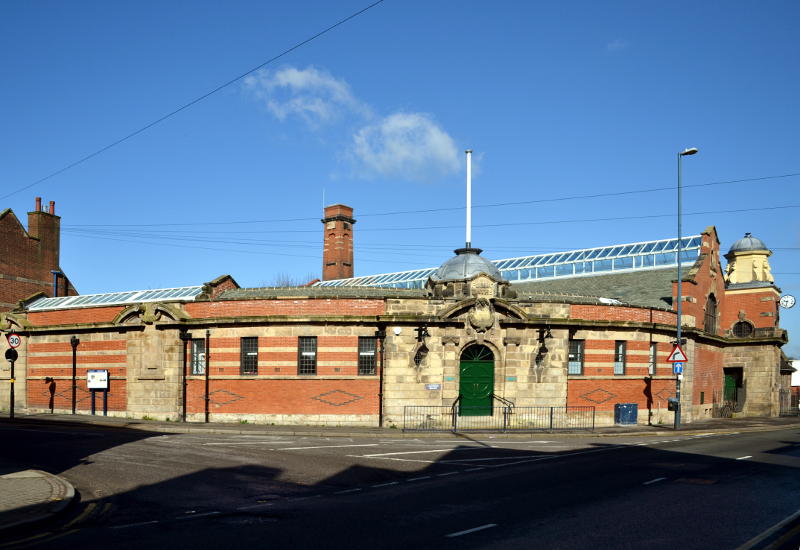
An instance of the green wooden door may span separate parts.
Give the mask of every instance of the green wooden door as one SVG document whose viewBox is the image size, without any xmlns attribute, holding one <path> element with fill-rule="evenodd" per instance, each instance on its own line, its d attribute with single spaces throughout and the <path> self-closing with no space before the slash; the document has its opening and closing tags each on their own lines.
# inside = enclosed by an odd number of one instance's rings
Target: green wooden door
<svg viewBox="0 0 800 550">
<path fill-rule="evenodd" d="M 737 380 L 735 375 L 729 374 L 724 374 L 724 386 L 723 401 L 729 402 L 736 401 L 737 397 Z"/>
<path fill-rule="evenodd" d="M 460 416 L 491 416 L 493 411 L 492 404 L 494 384 L 494 357 L 490 349 L 485 346 L 473 345 L 463 351 L 460 363 L 460 377 L 459 388 L 461 399 L 459 412 Z"/>
</svg>

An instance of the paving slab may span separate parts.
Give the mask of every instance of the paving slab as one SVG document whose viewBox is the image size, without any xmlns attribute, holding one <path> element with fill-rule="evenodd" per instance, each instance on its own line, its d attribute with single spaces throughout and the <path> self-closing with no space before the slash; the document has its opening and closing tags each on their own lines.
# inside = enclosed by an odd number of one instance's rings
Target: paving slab
<svg viewBox="0 0 800 550">
<path fill-rule="evenodd" d="M 74 487 L 65 478 L 40 470 L 24 470 L 0 476 L 0 531 L 49 519 L 64 510 L 75 497 Z"/>
</svg>

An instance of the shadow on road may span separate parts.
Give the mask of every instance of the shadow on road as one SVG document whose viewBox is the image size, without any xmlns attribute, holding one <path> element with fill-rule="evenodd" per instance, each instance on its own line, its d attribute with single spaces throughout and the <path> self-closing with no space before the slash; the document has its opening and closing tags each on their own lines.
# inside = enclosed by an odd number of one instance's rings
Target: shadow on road
<svg viewBox="0 0 800 550">
<path fill-rule="evenodd" d="M 471 524 L 504 525 L 507 548 L 645 547 L 652 548 L 734 548 L 753 535 L 753 525 L 771 525 L 796 504 L 791 495 L 800 494 L 800 476 L 789 460 L 782 464 L 740 460 L 664 448 L 600 443 L 549 452 L 462 436 L 465 442 L 441 454 L 426 449 L 389 452 L 377 447 L 358 447 L 349 456 L 309 454 L 290 450 L 239 455 L 236 447 L 182 447 L 180 436 L 172 435 L 174 468 L 165 457 L 149 461 L 146 450 L 135 445 L 165 434 L 117 428 L 103 430 L 61 423 L 47 426 L 1 425 L 7 438 L 0 471 L 24 465 L 58 474 L 91 462 L 94 455 L 116 457 L 126 488 L 113 495 L 113 511 L 69 535 L 70 546 L 92 548 L 140 548 L 144 546 L 201 548 L 230 546 L 233 528 L 236 546 L 287 548 L 318 546 L 325 548 L 396 548 L 429 547 L 419 542 L 428 531 L 446 533 Z M 798 457 L 798 443 L 782 440 L 769 454 Z M 306 460 L 313 481 L 298 481 L 295 473 Z M 42 540 L 42 548 L 64 547 L 62 539 Z M 436 547 L 464 547 L 446 540 L 437 540 Z M 779 494 L 763 494 L 778 483 L 786 489 Z M 533 528 L 538 533 L 536 546 L 526 539 Z"/>
</svg>

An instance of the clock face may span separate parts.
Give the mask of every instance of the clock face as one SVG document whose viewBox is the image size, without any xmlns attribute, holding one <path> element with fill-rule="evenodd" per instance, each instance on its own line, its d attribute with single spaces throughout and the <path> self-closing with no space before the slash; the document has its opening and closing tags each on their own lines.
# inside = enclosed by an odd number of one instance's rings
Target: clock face
<svg viewBox="0 0 800 550">
<path fill-rule="evenodd" d="M 781 297 L 780 302 L 779 302 L 781 306 L 788 309 L 794 306 L 796 301 L 793 295 L 785 295 Z"/>
</svg>

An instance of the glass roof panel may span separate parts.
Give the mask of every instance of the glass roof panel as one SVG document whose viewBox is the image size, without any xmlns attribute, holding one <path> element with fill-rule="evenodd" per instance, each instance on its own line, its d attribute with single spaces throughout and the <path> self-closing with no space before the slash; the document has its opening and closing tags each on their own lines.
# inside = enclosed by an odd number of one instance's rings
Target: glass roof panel
<svg viewBox="0 0 800 550">
<path fill-rule="evenodd" d="M 571 277 L 577 274 L 587 275 L 591 270 L 594 263 L 594 270 L 600 272 L 612 269 L 612 259 L 616 257 L 626 257 L 639 254 L 647 254 L 661 256 L 656 263 L 659 267 L 676 263 L 674 252 L 677 248 L 677 239 L 661 239 L 661 240 L 622 244 L 584 249 L 502 259 L 493 261 L 508 280 L 533 279 L 541 277 Z M 437 267 L 329 281 L 317 282 L 314 286 L 371 286 L 421 288 Z M 699 254 L 702 236 L 697 235 L 684 237 L 681 244 L 684 250 L 690 249 Z M 632 264 L 632 269 L 647 269 L 653 267 L 654 261 L 640 262 L 626 262 L 626 266 Z M 555 264 L 566 266 L 557 270 L 541 268 Z M 570 265 L 578 262 L 588 262 L 578 269 L 573 269 Z M 535 266 L 539 268 L 530 269 Z"/>
<path fill-rule="evenodd" d="M 628 253 L 629 254 L 636 254 L 640 253 L 644 246 L 645 245 L 639 244 L 637 245 L 632 245 Z"/>
<path fill-rule="evenodd" d="M 52 309 L 66 309 L 76 307 L 89 307 L 99 305 L 118 305 L 151 301 L 172 300 L 191 301 L 202 292 L 202 286 L 194 286 L 192 287 L 182 287 L 171 289 L 164 289 L 137 291 L 114 292 L 110 293 L 39 299 L 27 305 L 29 311 Z"/>
<path fill-rule="evenodd" d="M 605 248 L 601 250 L 600 250 L 598 254 L 595 256 L 598 258 L 604 258 L 609 255 L 612 249 L 610 248 Z"/>
</svg>

